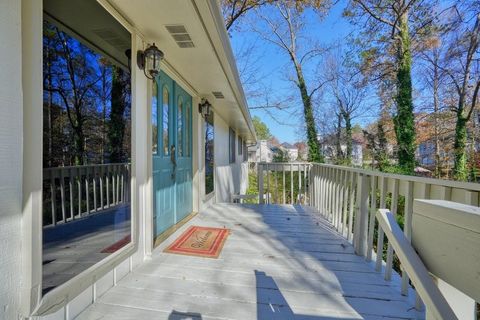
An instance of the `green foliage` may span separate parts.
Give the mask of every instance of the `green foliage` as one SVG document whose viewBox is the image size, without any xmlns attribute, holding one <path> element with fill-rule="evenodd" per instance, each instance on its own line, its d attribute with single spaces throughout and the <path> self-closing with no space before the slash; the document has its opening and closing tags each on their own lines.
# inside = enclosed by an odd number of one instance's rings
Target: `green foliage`
<svg viewBox="0 0 480 320">
<path fill-rule="evenodd" d="M 268 140 L 272 138 L 273 137 L 268 127 L 258 116 L 254 116 L 252 120 L 256 132 L 257 138 L 257 139 L 262 140 Z"/>
<path fill-rule="evenodd" d="M 467 161 L 466 149 L 467 139 L 467 119 L 460 113 L 457 117 L 457 121 L 456 126 L 455 135 L 454 152 L 455 150 L 454 174 L 455 179 L 461 181 L 466 181 L 468 176 Z"/>
<path fill-rule="evenodd" d="M 288 152 L 283 150 L 279 148 L 278 150 L 273 157 L 272 161 L 278 163 L 284 163 L 289 161 L 289 159 Z"/>
<path fill-rule="evenodd" d="M 108 134 L 108 138 L 110 142 L 110 161 L 113 163 L 118 163 L 128 161 L 125 157 L 124 146 L 124 140 L 126 124 L 125 113 L 129 103 L 126 101 L 128 86 L 130 79 L 120 67 L 112 67 L 112 74 L 111 109 Z"/>
<path fill-rule="evenodd" d="M 408 24 L 407 20 L 401 19 L 400 24 L 400 31 L 399 35 L 402 41 L 397 56 L 397 72 L 396 76 L 397 82 L 397 94 L 395 98 L 397 106 L 397 112 L 393 119 L 394 123 L 398 146 L 398 162 L 404 171 L 413 174 L 415 166 L 415 152 L 416 148 L 415 139 L 415 124 L 413 110 L 411 67 L 412 61 L 410 43 L 410 37 L 408 29 Z"/>
</svg>

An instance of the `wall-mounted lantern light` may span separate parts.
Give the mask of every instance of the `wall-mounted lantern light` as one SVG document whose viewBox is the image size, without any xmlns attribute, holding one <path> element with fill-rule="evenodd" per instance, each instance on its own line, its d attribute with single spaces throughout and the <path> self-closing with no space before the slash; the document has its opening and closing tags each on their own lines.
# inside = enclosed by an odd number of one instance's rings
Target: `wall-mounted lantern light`
<svg viewBox="0 0 480 320">
<path fill-rule="evenodd" d="M 199 104 L 199 112 L 204 119 L 208 118 L 210 115 L 212 106 L 207 99 L 203 98 Z"/>
<path fill-rule="evenodd" d="M 151 80 L 155 80 L 156 76 L 160 73 L 160 63 L 164 56 L 163 52 L 157 48 L 154 42 L 153 44 L 143 51 L 139 50 L 137 53 L 137 64 L 140 69 L 143 70 L 146 77 Z"/>
</svg>

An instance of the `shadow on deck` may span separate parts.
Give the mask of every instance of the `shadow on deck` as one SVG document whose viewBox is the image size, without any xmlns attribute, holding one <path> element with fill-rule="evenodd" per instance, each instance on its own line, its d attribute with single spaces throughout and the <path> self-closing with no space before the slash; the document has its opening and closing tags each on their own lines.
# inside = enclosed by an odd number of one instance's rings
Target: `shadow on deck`
<svg viewBox="0 0 480 320">
<path fill-rule="evenodd" d="M 158 247 L 150 260 L 141 265 L 106 293 L 80 315 L 78 319 L 278 319 L 347 319 L 422 318 L 423 314 L 414 311 L 412 297 L 405 297 L 400 294 L 398 278 L 388 282 L 362 258 L 354 254 L 352 245 L 335 231 L 330 223 L 315 213 L 311 208 L 298 206 L 217 204 L 198 215 Z M 213 259 L 163 253 L 163 249 L 172 242 L 190 225 L 225 227 L 232 231 L 218 259 Z"/>
</svg>

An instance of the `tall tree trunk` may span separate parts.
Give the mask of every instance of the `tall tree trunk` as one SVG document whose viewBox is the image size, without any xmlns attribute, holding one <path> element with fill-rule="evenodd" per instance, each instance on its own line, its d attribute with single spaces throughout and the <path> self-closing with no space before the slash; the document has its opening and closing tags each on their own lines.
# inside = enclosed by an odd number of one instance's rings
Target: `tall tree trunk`
<svg viewBox="0 0 480 320">
<path fill-rule="evenodd" d="M 125 83 L 124 76 L 124 71 L 120 68 L 116 67 L 112 67 L 112 79 L 111 102 L 111 108 L 109 126 L 110 161 L 112 163 L 125 162 L 123 148 L 123 144 L 125 129 L 125 124 L 124 113 L 126 108 L 126 104 L 124 92 Z"/>
<path fill-rule="evenodd" d="M 304 108 L 304 116 L 307 132 L 307 142 L 309 149 L 309 153 L 308 160 L 312 162 L 319 162 L 323 163 L 324 159 L 319 141 L 318 142 L 317 132 L 314 119 L 311 98 L 308 92 L 307 88 L 301 67 L 295 60 L 296 59 L 292 58 L 296 70 L 298 82 L 297 84 L 300 91 Z"/>
<path fill-rule="evenodd" d="M 343 157 L 343 153 L 341 147 L 341 127 L 342 117 L 341 113 L 338 113 L 337 115 L 337 119 L 336 138 L 335 144 L 336 148 L 336 162 L 340 164 Z"/>
<path fill-rule="evenodd" d="M 84 165 L 86 164 L 85 149 L 85 142 L 86 144 L 85 137 L 83 131 L 83 126 L 82 122 L 77 120 L 77 124 L 74 128 L 73 126 L 74 134 L 74 164 L 78 166 L 79 165 Z"/>
<path fill-rule="evenodd" d="M 467 170 L 467 157 L 466 153 L 467 135 L 467 120 L 465 116 L 463 111 L 463 107 L 460 106 L 461 101 L 459 104 L 459 108 L 457 112 L 457 118 L 455 132 L 454 153 L 455 157 L 453 173 L 456 180 L 465 181 L 467 180 L 468 173 Z"/>
<path fill-rule="evenodd" d="M 48 102 L 47 121 L 48 131 L 47 135 L 48 151 L 48 167 L 52 167 L 53 162 L 52 159 L 53 155 L 52 148 L 52 130 L 53 132 L 52 118 L 53 93 L 53 92 L 48 89 Z M 47 85 L 49 89 L 53 88 L 52 87 L 52 74 L 51 68 L 52 66 L 51 49 L 47 47 Z"/>
<path fill-rule="evenodd" d="M 408 26 L 408 12 L 405 12 L 400 19 L 399 24 L 400 30 L 399 35 L 399 42 L 397 56 L 397 93 L 396 98 L 397 112 L 394 118 L 394 123 L 398 146 L 398 163 L 404 169 L 406 173 L 413 173 L 415 165 L 415 129 L 413 107 L 411 69 L 411 63 L 412 63 L 410 38 Z"/>
<path fill-rule="evenodd" d="M 346 143 L 346 161 L 348 165 L 351 165 L 352 163 L 353 143 L 352 138 L 352 133 L 351 116 L 349 112 L 345 112 L 347 113 L 344 113 L 343 117 L 345 121 Z"/>
<path fill-rule="evenodd" d="M 436 178 L 440 178 L 441 173 L 440 160 L 440 144 L 439 139 L 438 120 L 439 104 L 438 93 L 439 81 L 438 66 L 436 62 L 434 65 L 433 92 L 434 108 L 434 131 L 435 153 L 435 169 L 434 174 Z M 437 54 L 435 58 L 437 61 Z"/>
</svg>

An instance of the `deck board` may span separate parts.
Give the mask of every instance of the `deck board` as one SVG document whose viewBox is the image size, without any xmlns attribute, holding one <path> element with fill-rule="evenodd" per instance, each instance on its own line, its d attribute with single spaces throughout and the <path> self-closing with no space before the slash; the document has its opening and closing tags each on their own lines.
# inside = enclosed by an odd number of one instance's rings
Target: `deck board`
<svg viewBox="0 0 480 320">
<path fill-rule="evenodd" d="M 396 281 L 388 282 L 360 257 L 354 254 L 352 246 L 334 230 L 330 224 L 308 207 L 286 205 L 282 206 L 218 204 L 201 213 L 176 232 L 155 250 L 152 259 L 142 264 L 101 297 L 81 314 L 77 319 L 291 319 L 345 319 L 422 318 L 423 314 L 414 311 L 411 298 L 402 296 Z M 163 249 L 172 242 L 190 225 L 230 228 L 232 232 L 218 259 L 213 259 L 163 253 Z"/>
</svg>

